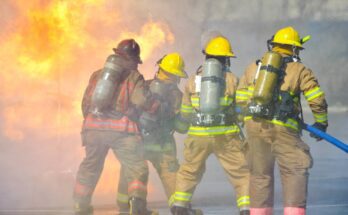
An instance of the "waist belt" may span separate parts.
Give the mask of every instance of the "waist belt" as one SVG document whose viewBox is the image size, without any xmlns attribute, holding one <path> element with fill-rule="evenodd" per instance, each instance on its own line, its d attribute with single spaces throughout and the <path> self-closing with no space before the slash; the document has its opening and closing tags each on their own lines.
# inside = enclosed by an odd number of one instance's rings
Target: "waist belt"
<svg viewBox="0 0 348 215">
<path fill-rule="evenodd" d="M 216 126 L 233 125 L 234 123 L 233 117 L 232 115 L 224 114 L 225 113 L 219 114 L 206 114 L 198 113 L 194 115 L 193 114 L 192 120 L 191 122 L 193 126 L 200 126 L 205 127 Z"/>
</svg>

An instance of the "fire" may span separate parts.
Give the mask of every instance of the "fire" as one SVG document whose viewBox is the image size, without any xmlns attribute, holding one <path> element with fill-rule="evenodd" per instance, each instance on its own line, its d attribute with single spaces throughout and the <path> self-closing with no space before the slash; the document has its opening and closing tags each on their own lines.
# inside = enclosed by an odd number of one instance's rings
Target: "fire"
<svg viewBox="0 0 348 215">
<path fill-rule="evenodd" d="M 30 141 L 30 137 L 35 136 L 44 139 L 54 139 L 75 137 L 79 135 L 82 118 L 80 106 L 83 93 L 91 73 L 102 66 L 111 49 L 122 39 L 131 37 L 138 41 L 142 50 L 142 59 L 145 65 L 154 65 L 154 62 L 145 62 L 157 51 L 165 46 L 174 42 L 174 36 L 171 32 L 169 27 L 164 23 L 151 20 L 146 21 L 140 20 L 142 27 L 134 32 L 121 26 L 122 22 L 120 12 L 114 7 L 110 9 L 111 0 L 49 0 L 45 1 L 37 0 L 28 1 L 6 0 L 1 3 L 13 10 L 14 17 L 0 17 L 9 23 L 0 32 L 0 68 L 0 94 L 2 98 L 0 112 L 0 116 L 3 120 L 1 134 L 12 142 L 17 143 L 36 144 Z M 104 174 L 107 178 L 103 177 L 97 192 L 104 192 L 116 189 L 115 177 L 119 168 L 110 170 L 109 166 L 117 166 L 117 163 L 107 160 L 113 163 L 105 166 Z M 78 157 L 82 159 L 82 154 L 80 150 Z M 80 147 L 79 143 L 70 147 Z M 150 77 L 150 72 L 144 75 Z"/>
</svg>

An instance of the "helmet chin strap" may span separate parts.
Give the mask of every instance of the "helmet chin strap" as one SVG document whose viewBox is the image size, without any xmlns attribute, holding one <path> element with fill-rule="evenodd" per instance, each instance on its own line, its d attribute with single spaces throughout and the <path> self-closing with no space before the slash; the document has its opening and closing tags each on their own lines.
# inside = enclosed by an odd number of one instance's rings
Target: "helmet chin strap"
<svg viewBox="0 0 348 215">
<path fill-rule="evenodd" d="M 298 51 L 299 50 L 298 47 L 297 47 L 293 45 L 292 47 L 293 53 L 292 57 L 294 62 L 296 62 L 300 61 L 300 59 Z"/>
<path fill-rule="evenodd" d="M 271 38 L 267 40 L 267 45 L 268 51 L 271 51 L 272 49 L 272 42 L 274 38 L 274 36 L 273 34 Z"/>
</svg>

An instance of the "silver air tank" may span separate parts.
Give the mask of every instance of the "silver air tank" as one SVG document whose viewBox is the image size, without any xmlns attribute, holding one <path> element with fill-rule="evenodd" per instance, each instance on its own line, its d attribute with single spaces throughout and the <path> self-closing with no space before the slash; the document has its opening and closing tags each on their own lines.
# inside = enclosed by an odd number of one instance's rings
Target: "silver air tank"
<svg viewBox="0 0 348 215">
<path fill-rule="evenodd" d="M 168 99 L 170 99 L 166 97 L 169 95 L 169 85 L 159 80 L 156 79 L 152 80 L 149 86 L 149 88 L 152 94 L 156 97 L 158 97 L 163 100 Z"/>
<path fill-rule="evenodd" d="M 124 70 L 121 60 L 118 56 L 114 55 L 110 55 L 107 59 L 103 69 L 95 87 L 91 100 L 92 110 L 93 113 L 97 114 L 110 107 L 114 101 L 113 102 L 113 97 L 117 86 L 120 81 L 121 75 Z"/>
<path fill-rule="evenodd" d="M 215 59 L 211 58 L 206 60 L 203 66 L 203 71 L 201 83 L 200 102 L 200 112 L 204 114 L 217 114 L 220 108 L 220 98 L 222 94 L 222 90 L 224 89 L 224 76 L 223 67 L 221 63 Z"/>
</svg>

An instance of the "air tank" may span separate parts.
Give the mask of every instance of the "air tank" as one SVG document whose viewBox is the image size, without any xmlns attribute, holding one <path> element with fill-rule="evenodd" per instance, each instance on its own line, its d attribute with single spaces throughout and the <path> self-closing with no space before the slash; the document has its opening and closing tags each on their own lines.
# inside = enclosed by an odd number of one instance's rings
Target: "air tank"
<svg viewBox="0 0 348 215">
<path fill-rule="evenodd" d="M 220 99 L 225 83 L 223 68 L 222 64 L 216 59 L 211 58 L 206 60 L 203 66 L 203 70 L 201 82 L 200 101 L 200 112 L 204 114 L 217 114 L 220 109 Z"/>
<path fill-rule="evenodd" d="M 124 70 L 122 63 L 120 58 L 115 55 L 110 55 L 107 59 L 105 63 L 104 67 L 99 78 L 97 82 L 93 93 L 91 101 L 92 107 L 92 112 L 96 113 L 101 112 L 106 109 L 110 107 L 114 101 L 113 102 L 113 97 L 118 84 L 120 81 L 121 75 Z"/>
<path fill-rule="evenodd" d="M 152 94 L 164 100 L 169 98 L 166 97 L 169 95 L 169 84 L 167 84 L 162 81 L 155 79 L 150 83 L 149 87 Z"/>
<path fill-rule="evenodd" d="M 282 56 L 278 53 L 270 51 L 266 52 L 262 59 L 261 66 L 258 76 L 256 80 L 255 87 L 253 95 L 253 99 L 256 104 L 259 105 L 264 105 L 269 104 L 272 100 L 275 87 L 278 81 L 279 73 L 280 69 L 282 65 Z"/>
</svg>

